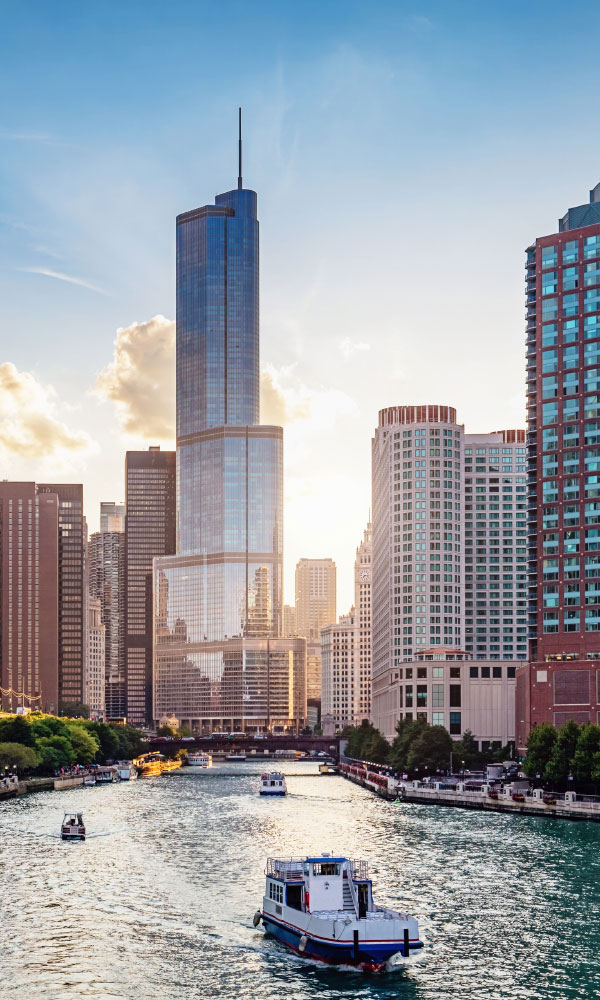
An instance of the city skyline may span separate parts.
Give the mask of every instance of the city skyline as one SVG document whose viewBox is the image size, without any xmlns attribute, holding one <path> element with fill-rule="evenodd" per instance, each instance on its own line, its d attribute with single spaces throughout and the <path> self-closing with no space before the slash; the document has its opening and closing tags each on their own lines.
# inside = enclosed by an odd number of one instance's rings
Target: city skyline
<svg viewBox="0 0 600 1000">
<path fill-rule="evenodd" d="M 345 7 L 343 30 L 331 4 L 322 15 L 321 41 L 300 54 L 292 38 L 299 14 L 259 15 L 249 29 L 257 48 L 250 63 L 244 56 L 217 94 L 202 87 L 216 70 L 213 54 L 201 68 L 161 58 L 161 101 L 152 103 L 135 81 L 140 56 L 130 44 L 122 84 L 129 87 L 127 108 L 122 110 L 115 85 L 107 90 L 104 63 L 77 44 L 92 29 L 85 12 L 63 40 L 64 14 L 28 23 L 27 52 L 34 61 L 50 40 L 58 54 L 68 45 L 68 66 L 58 67 L 43 102 L 32 90 L 22 48 L 2 49 L 1 78 L 10 77 L 15 100 L 0 126 L 4 187 L 0 232 L 0 284 L 6 329 L 14 332 L 0 375 L 0 414 L 7 423 L 0 454 L 22 481 L 83 481 L 91 532 L 100 500 L 123 497 L 122 456 L 126 450 L 174 446 L 174 285 L 172 216 L 216 188 L 235 162 L 235 108 L 243 102 L 246 119 L 246 160 L 253 187 L 261 191 L 263 422 L 282 423 L 286 434 L 285 601 L 292 597 L 294 565 L 299 558 L 332 557 L 339 568 L 339 608 L 351 605 L 354 541 L 368 516 L 370 443 L 379 407 L 427 402 L 458 405 L 468 433 L 523 426 L 521 254 L 536 233 L 555 230 L 556 204 L 577 204 L 596 179 L 599 139 L 583 125 L 583 109 L 571 108 L 560 149 L 539 176 L 540 129 L 523 100 L 550 60 L 560 65 L 552 90 L 557 111 L 592 80 L 591 40 L 583 34 L 590 6 L 582 3 L 557 33 L 558 8 L 534 3 L 508 21 L 485 9 L 460 16 L 431 3 L 421 15 L 386 5 L 389 41 L 358 7 Z M 157 54 L 162 43 L 132 10 L 118 35 L 105 41 L 117 59 L 135 35 Z M 64 103 L 64 82 L 75 69 L 87 86 L 85 103 L 76 94 Z M 533 20 L 540 45 L 526 61 L 514 60 Z M 172 39 L 194 14 L 177 12 L 164 37 Z M 431 296 L 422 260 L 436 266 L 436 296 Z M 372 191 L 387 190 L 385 213 L 373 209 Z M 345 496 L 336 518 L 318 517 Z M 209 11 L 205 30 L 223 31 Z M 571 142 L 577 141 L 578 161 L 566 160 Z M 487 391 L 492 370 L 502 393 Z M 490 75 L 480 73 L 483 46 Z M 20 16 L 10 13 L 6 39 Z M 177 155 L 184 136 L 186 156 Z"/>
</svg>

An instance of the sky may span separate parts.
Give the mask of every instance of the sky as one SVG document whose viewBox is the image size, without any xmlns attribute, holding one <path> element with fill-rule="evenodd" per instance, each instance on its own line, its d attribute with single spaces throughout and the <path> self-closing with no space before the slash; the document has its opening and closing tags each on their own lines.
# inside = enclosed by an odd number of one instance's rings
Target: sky
<svg viewBox="0 0 600 1000">
<path fill-rule="evenodd" d="M 285 427 L 285 601 L 293 603 L 293 568 L 300 557 L 333 557 L 338 565 L 338 613 L 346 611 L 353 599 L 353 561 L 371 508 L 370 444 L 380 409 L 389 405 L 435 403 L 453 405 L 469 433 L 524 426 L 524 250 L 535 237 L 553 232 L 568 207 L 584 203 L 600 176 L 600 135 L 593 106 L 597 93 L 597 4 L 585 2 L 412 2 L 307 0 L 303 3 L 106 0 L 102 3 L 16 1 L 0 5 L 0 472 L 1 478 L 82 482 L 90 531 L 99 529 L 99 500 L 123 500 L 124 451 L 154 444 L 172 448 L 174 416 L 175 215 L 208 202 L 237 183 L 237 105 L 244 108 L 244 185 L 258 191 L 261 241 L 261 313 L 262 421 Z"/>
</svg>

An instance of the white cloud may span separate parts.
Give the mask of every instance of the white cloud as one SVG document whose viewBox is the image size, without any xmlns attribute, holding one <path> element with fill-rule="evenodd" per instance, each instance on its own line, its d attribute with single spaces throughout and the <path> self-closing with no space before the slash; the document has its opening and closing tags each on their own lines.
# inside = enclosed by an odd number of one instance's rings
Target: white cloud
<svg viewBox="0 0 600 1000">
<path fill-rule="evenodd" d="M 112 362 L 97 376 L 95 392 L 102 398 L 113 402 L 116 406 L 120 425 L 125 434 L 161 441 L 171 440 L 175 433 L 175 323 L 160 314 L 148 321 L 117 329 Z"/>
<path fill-rule="evenodd" d="M 42 383 L 30 372 L 20 371 L 10 362 L 4 362 L 0 367 L 0 453 L 6 459 L 30 460 L 34 459 L 66 461 L 75 457 L 84 458 L 97 447 L 87 433 L 70 428 L 57 417 L 57 396 L 52 387 Z"/>
<path fill-rule="evenodd" d="M 60 272 L 45 268 L 27 267 L 17 268 L 24 273 L 37 274 L 79 286 L 104 295 L 108 294 L 105 289 L 87 280 Z"/>
<path fill-rule="evenodd" d="M 352 341 L 348 336 L 339 341 L 338 347 L 346 361 L 355 354 L 362 352 L 370 351 L 370 344 L 360 341 Z"/>
</svg>

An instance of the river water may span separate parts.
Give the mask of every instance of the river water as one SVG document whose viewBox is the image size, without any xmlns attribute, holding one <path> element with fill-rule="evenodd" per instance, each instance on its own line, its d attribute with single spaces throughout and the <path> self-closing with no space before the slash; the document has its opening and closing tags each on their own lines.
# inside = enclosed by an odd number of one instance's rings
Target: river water
<svg viewBox="0 0 600 1000">
<path fill-rule="evenodd" d="M 218 764 L 208 771 L 182 771 L 130 783 L 33 795 L 0 804 L 0 1000 L 124 1000 L 194 1000 L 213 997 L 222 1000 L 334 1000 L 384 998 L 487 1000 L 545 1000 L 600 997 L 600 825 L 469 812 L 457 809 L 387 803 L 339 777 L 319 776 L 312 762 L 285 763 L 290 795 L 275 801 L 257 796 L 259 763 Z M 327 850 L 370 861 L 376 900 L 416 914 L 426 946 L 421 954 L 391 972 L 376 975 L 321 967 L 302 959 L 252 926 L 252 916 L 262 900 L 266 856 L 297 856 Z M 85 843 L 64 843 L 56 836 L 64 810 L 83 809 L 89 836 Z"/>
</svg>

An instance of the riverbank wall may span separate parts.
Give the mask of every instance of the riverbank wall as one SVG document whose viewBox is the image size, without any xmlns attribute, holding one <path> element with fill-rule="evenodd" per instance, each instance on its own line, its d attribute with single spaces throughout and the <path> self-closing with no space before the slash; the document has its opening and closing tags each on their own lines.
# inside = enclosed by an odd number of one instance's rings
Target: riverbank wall
<svg viewBox="0 0 600 1000">
<path fill-rule="evenodd" d="M 60 790 L 83 785 L 84 777 L 81 775 L 69 775 L 58 777 L 36 778 L 25 780 L 13 781 L 9 783 L 0 783 L 0 801 L 35 792 L 44 791 Z"/>
<path fill-rule="evenodd" d="M 394 778 L 369 772 L 364 775 L 360 773 L 361 769 L 355 761 L 342 763 L 340 772 L 344 778 L 362 786 L 380 797 L 390 801 L 461 808 L 474 810 L 549 817 L 579 821 L 585 820 L 600 823 L 600 802 L 591 800 L 591 797 L 578 797 L 574 792 L 550 796 L 550 801 L 544 801 L 543 789 L 535 789 L 523 796 L 523 801 L 515 801 L 507 789 L 496 793 L 498 797 L 490 797 L 487 785 L 479 789 L 459 790 L 440 787 L 443 782 L 434 782 L 431 786 L 416 782 L 398 782 Z"/>
</svg>

